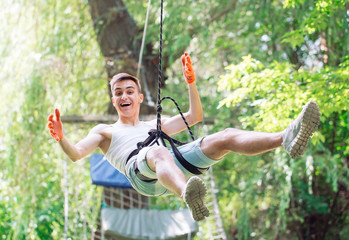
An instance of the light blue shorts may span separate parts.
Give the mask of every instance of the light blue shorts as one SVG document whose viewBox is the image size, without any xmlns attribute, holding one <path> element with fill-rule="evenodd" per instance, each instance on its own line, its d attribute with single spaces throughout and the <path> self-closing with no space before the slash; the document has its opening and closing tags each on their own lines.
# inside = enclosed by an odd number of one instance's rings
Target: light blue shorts
<svg viewBox="0 0 349 240">
<path fill-rule="evenodd" d="M 170 194 L 172 193 L 162 186 L 159 181 L 156 180 L 151 182 L 147 182 L 142 180 L 136 175 L 135 168 L 136 163 L 141 174 L 149 178 L 153 179 L 157 179 L 156 173 L 150 169 L 146 161 L 146 155 L 149 150 L 154 146 L 143 148 L 138 154 L 130 159 L 127 164 L 125 169 L 126 171 L 126 175 L 134 189 L 140 193 L 147 196 L 157 196 L 166 194 Z M 183 156 L 188 162 L 197 167 L 202 168 L 207 168 L 218 162 L 209 158 L 203 153 L 200 147 L 201 143 L 204 138 L 201 138 L 189 143 L 178 147 L 178 149 Z M 172 150 L 173 149 L 168 148 L 174 158 L 176 164 L 182 171 L 187 179 L 194 175 L 184 168 L 180 162 L 176 158 Z"/>
</svg>

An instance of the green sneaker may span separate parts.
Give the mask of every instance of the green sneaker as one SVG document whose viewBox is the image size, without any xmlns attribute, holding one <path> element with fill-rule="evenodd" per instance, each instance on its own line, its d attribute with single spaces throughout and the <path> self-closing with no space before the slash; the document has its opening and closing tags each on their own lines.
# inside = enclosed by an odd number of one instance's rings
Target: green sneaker
<svg viewBox="0 0 349 240">
<path fill-rule="evenodd" d="M 188 180 L 185 191 L 183 195 L 183 199 L 191 211 L 194 220 L 197 221 L 203 220 L 205 217 L 209 216 L 209 211 L 205 203 L 205 198 L 207 190 L 205 185 L 203 181 L 198 177 L 197 176 L 193 176 Z"/>
<path fill-rule="evenodd" d="M 303 108 L 302 112 L 300 114 L 284 131 L 282 136 L 283 140 L 282 145 L 288 153 L 292 158 L 296 158 L 302 156 L 306 149 L 309 141 L 316 130 L 320 122 L 320 111 L 318 105 L 313 101 L 309 101 Z"/>
</svg>

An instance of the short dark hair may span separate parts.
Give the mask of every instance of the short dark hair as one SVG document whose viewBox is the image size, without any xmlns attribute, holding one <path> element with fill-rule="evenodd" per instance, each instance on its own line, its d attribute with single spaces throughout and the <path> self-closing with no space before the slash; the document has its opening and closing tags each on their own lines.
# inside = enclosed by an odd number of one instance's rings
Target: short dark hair
<svg viewBox="0 0 349 240">
<path fill-rule="evenodd" d="M 141 93 L 141 87 L 140 80 L 137 78 L 127 73 L 120 73 L 113 76 L 109 83 L 110 85 L 110 87 L 112 87 L 114 83 L 119 82 L 126 80 L 130 80 L 134 82 L 137 86 L 139 92 Z M 112 91 L 114 90 L 112 89 L 111 89 Z"/>
</svg>

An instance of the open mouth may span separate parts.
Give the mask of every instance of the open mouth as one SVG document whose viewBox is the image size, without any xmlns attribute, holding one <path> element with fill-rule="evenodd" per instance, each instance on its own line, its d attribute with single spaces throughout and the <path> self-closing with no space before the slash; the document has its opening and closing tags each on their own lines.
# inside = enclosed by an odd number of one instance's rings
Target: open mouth
<svg viewBox="0 0 349 240">
<path fill-rule="evenodd" d="M 121 103 L 120 106 L 123 107 L 127 107 L 131 105 L 131 103 Z"/>
</svg>

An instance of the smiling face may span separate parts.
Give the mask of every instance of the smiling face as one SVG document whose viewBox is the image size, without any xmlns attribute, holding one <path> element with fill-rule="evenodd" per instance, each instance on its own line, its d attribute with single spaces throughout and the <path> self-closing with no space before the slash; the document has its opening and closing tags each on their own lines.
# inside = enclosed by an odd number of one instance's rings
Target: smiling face
<svg viewBox="0 0 349 240">
<path fill-rule="evenodd" d="M 142 103 L 144 96 L 140 93 L 136 84 L 134 81 L 125 79 L 127 80 L 118 81 L 114 83 L 111 87 L 112 93 L 113 95 L 112 100 L 113 104 L 117 111 L 120 118 L 138 118 L 139 115 L 140 105 Z"/>
</svg>

